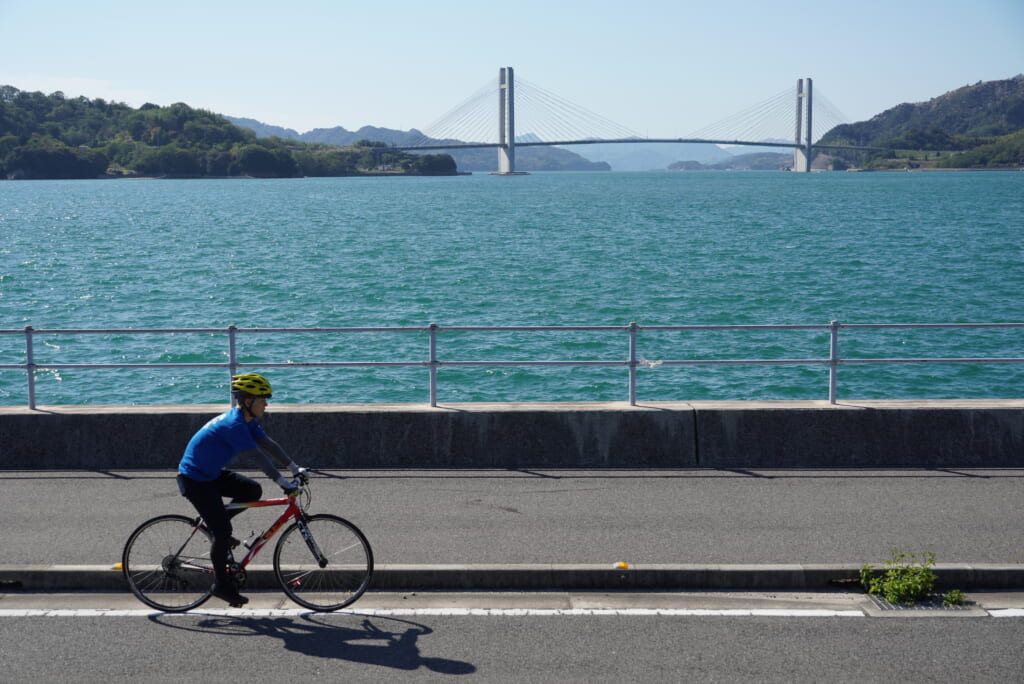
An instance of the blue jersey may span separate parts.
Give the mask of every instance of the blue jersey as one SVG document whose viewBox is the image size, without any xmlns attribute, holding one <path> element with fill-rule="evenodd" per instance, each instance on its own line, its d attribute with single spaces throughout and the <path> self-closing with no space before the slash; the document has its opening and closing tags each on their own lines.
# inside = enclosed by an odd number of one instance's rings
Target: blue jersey
<svg viewBox="0 0 1024 684">
<path fill-rule="evenodd" d="M 222 470 L 237 453 L 258 448 L 256 441 L 268 438 L 258 420 L 254 419 L 247 423 L 244 419 L 241 409 L 235 408 L 211 420 L 192 437 L 179 464 L 178 472 L 194 480 L 201 481 L 211 481 L 217 478 Z"/>
</svg>

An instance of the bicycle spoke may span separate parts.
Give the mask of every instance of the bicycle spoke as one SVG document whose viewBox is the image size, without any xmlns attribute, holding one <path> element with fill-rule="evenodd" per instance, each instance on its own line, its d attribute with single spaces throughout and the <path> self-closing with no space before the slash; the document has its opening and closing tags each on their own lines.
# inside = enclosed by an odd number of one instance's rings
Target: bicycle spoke
<svg viewBox="0 0 1024 684">
<path fill-rule="evenodd" d="M 176 612 L 188 610 L 199 605 L 209 598 L 214 578 L 213 570 L 209 556 L 211 544 L 209 533 L 203 528 L 196 530 L 192 520 L 183 516 L 168 515 L 158 517 L 144 523 L 131 534 L 121 557 L 123 572 L 131 590 L 141 601 L 157 609 Z"/>
<path fill-rule="evenodd" d="M 350 604 L 359 598 L 369 585 L 373 567 L 372 551 L 366 539 L 354 525 L 336 516 L 323 514 L 310 517 L 307 523 L 309 533 L 326 562 L 325 567 L 321 566 L 297 523 L 284 532 L 275 550 L 274 567 L 278 580 L 286 594 L 295 602 L 315 610 L 334 610 Z"/>
</svg>

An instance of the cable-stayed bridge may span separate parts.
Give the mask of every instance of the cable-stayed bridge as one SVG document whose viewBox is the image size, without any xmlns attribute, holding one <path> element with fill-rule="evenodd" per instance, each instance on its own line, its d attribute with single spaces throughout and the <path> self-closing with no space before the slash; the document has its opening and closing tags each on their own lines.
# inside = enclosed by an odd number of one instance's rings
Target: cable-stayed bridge
<svg viewBox="0 0 1024 684">
<path fill-rule="evenodd" d="M 790 148 L 794 151 L 794 171 L 809 171 L 815 149 L 873 150 L 878 148 L 817 145 L 813 130 L 829 131 L 837 125 L 847 123 L 846 117 L 819 92 L 814 93 L 812 79 L 798 79 L 795 91 L 789 88 L 766 100 L 700 130 L 679 138 L 648 138 L 524 80 L 515 81 L 512 67 L 500 68 L 497 89 L 492 81 L 482 87 L 465 101 L 423 130 L 421 136 L 395 148 L 409 151 L 452 150 L 474 148 L 497 148 L 499 174 L 515 174 L 515 151 L 517 147 L 629 143 L 695 143 Z M 517 130 L 527 132 L 517 138 Z"/>
</svg>

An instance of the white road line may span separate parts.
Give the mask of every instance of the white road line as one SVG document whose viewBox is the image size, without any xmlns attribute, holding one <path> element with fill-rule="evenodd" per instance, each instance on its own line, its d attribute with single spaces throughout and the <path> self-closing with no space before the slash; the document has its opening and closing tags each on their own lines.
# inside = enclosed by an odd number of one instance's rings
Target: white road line
<svg viewBox="0 0 1024 684">
<path fill-rule="evenodd" d="M 738 617 L 761 616 L 784 617 L 857 617 L 865 615 L 861 610 L 835 610 L 813 609 L 793 610 L 771 609 L 453 609 L 437 608 L 435 609 L 401 609 L 369 610 L 364 612 L 371 614 L 386 616 L 570 616 L 715 616 Z M 365 611 L 351 611 L 357 613 Z"/>
<path fill-rule="evenodd" d="M 296 617 L 318 615 L 344 615 L 394 617 L 649 617 L 787 617 L 798 618 L 865 617 L 866 613 L 860 610 L 800 609 L 551 609 L 467 609 L 455 608 L 363 609 L 341 610 L 330 613 L 321 613 L 300 608 L 282 609 L 226 609 L 196 609 L 186 613 L 172 613 L 143 609 L 0 609 L 0 618 L 49 617 L 67 618 L 90 617 L 212 616 L 219 617 Z M 999 618 L 1024 618 L 1024 609 L 987 609 L 988 616 Z"/>
<path fill-rule="evenodd" d="M 693 617 L 864 617 L 864 613 L 859 610 L 836 610 L 814 609 L 795 610 L 773 609 L 468 609 L 424 608 L 420 609 L 386 609 L 344 610 L 331 613 L 319 613 L 303 609 L 251 609 L 194 610 L 187 613 L 170 613 L 141 609 L 132 610 L 76 609 L 0 609 L 0 617 L 117 617 L 184 616 L 273 617 L 292 617 L 314 615 L 364 615 L 386 617 L 568 617 L 613 616 L 627 617 L 642 616 Z"/>
</svg>

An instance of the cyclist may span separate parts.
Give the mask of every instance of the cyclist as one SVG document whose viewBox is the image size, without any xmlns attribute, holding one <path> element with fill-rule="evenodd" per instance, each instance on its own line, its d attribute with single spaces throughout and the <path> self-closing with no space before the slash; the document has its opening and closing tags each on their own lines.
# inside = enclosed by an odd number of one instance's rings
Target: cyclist
<svg viewBox="0 0 1024 684">
<path fill-rule="evenodd" d="M 213 538 L 211 556 L 216 576 L 213 594 L 233 605 L 243 605 L 249 600 L 240 594 L 228 570 L 228 551 L 239 543 L 232 535 L 231 516 L 225 508 L 222 497 L 231 497 L 232 503 L 255 501 L 262 497 L 262 487 L 253 479 L 224 468 L 238 455 L 255 457 L 262 470 L 290 496 L 297 492 L 297 483 L 282 476 L 269 456 L 290 468 L 293 476 L 297 477 L 303 472 L 278 444 L 265 433 L 260 423 L 272 394 L 271 384 L 259 374 L 249 373 L 232 377 L 231 388 L 238 406 L 211 420 L 192 437 L 179 464 L 177 480 L 181 494 L 189 500 L 203 519 Z"/>
</svg>

